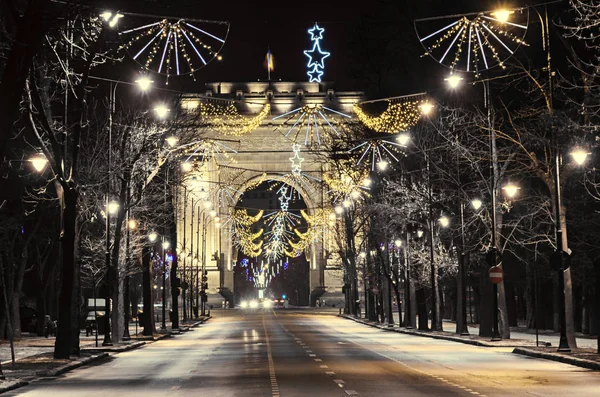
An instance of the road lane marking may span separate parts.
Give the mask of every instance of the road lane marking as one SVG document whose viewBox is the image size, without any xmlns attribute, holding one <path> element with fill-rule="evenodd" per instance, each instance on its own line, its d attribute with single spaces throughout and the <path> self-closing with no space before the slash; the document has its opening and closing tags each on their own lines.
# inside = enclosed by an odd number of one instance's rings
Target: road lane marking
<svg viewBox="0 0 600 397">
<path fill-rule="evenodd" d="M 322 359 L 316 358 L 313 360 L 316 362 L 322 362 Z"/>
<path fill-rule="evenodd" d="M 323 368 L 328 368 L 328 366 L 326 365 L 321 365 L 318 367 Z"/>
<path fill-rule="evenodd" d="M 359 393 L 354 390 L 345 390 L 346 394 L 349 395 L 358 395 Z"/>
<path fill-rule="evenodd" d="M 435 375 L 412 367 L 405 363 L 394 358 L 374 350 L 362 344 L 351 340 L 347 340 L 351 343 L 354 344 L 381 356 L 397 363 L 409 369 L 430 377 L 446 382 L 446 380 Z M 469 392 L 472 394 L 476 393 L 482 397 L 486 396 L 478 393 L 473 391 L 473 390 L 461 385 L 455 385 L 459 388 Z"/>
<path fill-rule="evenodd" d="M 270 343 L 269 336 L 266 325 L 265 320 L 264 313 L 262 317 L 263 324 L 263 328 L 265 333 L 266 347 L 267 345 L 268 364 L 271 384 L 272 394 L 273 397 L 279 397 L 280 393 L 276 376 L 274 361 L 272 355 L 272 351 Z"/>
<path fill-rule="evenodd" d="M 331 371 L 326 371 L 328 372 L 324 372 L 329 376 L 331 376 L 335 375 L 335 372 Z"/>
</svg>

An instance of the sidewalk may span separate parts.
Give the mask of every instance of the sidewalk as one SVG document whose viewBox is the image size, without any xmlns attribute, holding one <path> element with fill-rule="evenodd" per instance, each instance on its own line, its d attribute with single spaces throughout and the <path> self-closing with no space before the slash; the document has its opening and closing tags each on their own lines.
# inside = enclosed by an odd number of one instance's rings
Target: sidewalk
<svg viewBox="0 0 600 397">
<path fill-rule="evenodd" d="M 559 337 L 557 333 L 545 330 L 539 332 L 539 346 L 536 346 L 536 335 L 518 327 L 514 332 L 511 326 L 511 339 L 492 342 L 489 337 L 478 337 L 479 328 L 471 326 L 468 327 L 470 335 L 464 336 L 453 333 L 457 324 L 453 322 L 443 322 L 443 326 L 446 331 L 420 331 L 416 329 L 407 329 L 396 325 L 390 326 L 343 314 L 342 317 L 373 327 L 388 331 L 418 336 L 427 337 L 486 347 L 514 347 L 513 353 L 560 362 L 595 370 L 600 370 L 600 356 L 597 352 L 597 339 L 578 335 L 577 339 L 578 347 L 570 352 L 557 352 Z"/>
<path fill-rule="evenodd" d="M 199 319 L 181 324 L 179 330 L 172 330 L 170 321 L 166 323 L 166 331 L 161 333 L 160 329 L 161 323 L 157 324 L 157 332 L 151 337 L 142 336 L 142 328 L 138 326 L 136 335 L 136 323 L 129 323 L 130 340 L 116 343 L 112 346 L 102 346 L 104 335 L 98 335 L 98 345 L 96 345 L 96 335 L 86 336 L 84 330 L 80 330 L 80 357 L 58 360 L 53 358 L 55 337 L 48 337 L 30 336 L 26 332 L 22 338 L 14 342 L 15 352 L 15 366 L 13 367 L 11 359 L 10 345 L 8 341 L 1 341 L 0 346 L 0 358 L 5 379 L 0 379 L 0 394 L 27 384 L 33 380 L 44 377 L 53 377 L 90 363 L 100 360 L 117 353 L 138 348 L 146 344 L 187 331 L 207 321 L 211 317 L 205 316 Z"/>
</svg>

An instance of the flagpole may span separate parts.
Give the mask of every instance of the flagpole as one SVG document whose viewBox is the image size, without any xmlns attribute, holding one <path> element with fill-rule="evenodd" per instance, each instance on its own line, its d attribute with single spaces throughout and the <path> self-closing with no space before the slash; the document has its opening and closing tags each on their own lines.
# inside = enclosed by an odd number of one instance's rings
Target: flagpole
<svg viewBox="0 0 600 397">
<path fill-rule="evenodd" d="M 268 78 L 269 83 L 271 80 L 271 57 L 270 48 L 268 49 L 267 58 L 267 62 Z"/>
</svg>

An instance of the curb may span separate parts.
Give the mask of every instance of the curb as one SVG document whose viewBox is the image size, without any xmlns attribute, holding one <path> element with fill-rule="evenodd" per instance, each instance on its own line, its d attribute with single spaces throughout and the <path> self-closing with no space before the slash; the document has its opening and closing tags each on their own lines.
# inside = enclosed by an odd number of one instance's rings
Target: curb
<svg viewBox="0 0 600 397">
<path fill-rule="evenodd" d="M 30 383 L 27 381 L 20 380 L 16 380 L 9 384 L 10 385 L 0 387 L 0 394 L 28 385 Z"/>
<path fill-rule="evenodd" d="M 129 344 L 116 347 L 96 347 L 82 348 L 81 351 L 88 352 L 97 352 L 118 353 L 123 352 L 135 349 L 141 347 L 147 343 L 144 341 L 137 341 Z"/>
<path fill-rule="evenodd" d="M 88 364 L 105 358 L 109 356 L 108 352 L 103 352 L 102 354 L 96 355 L 67 364 L 61 367 L 59 367 L 53 370 L 48 371 L 40 377 L 52 377 L 60 375 L 72 370 Z"/>
<path fill-rule="evenodd" d="M 340 317 L 348 319 L 369 326 L 387 331 L 400 333 L 410 335 L 450 341 L 466 344 L 482 347 L 514 347 L 516 346 L 500 345 L 491 342 L 482 341 L 478 340 L 466 339 L 457 336 L 445 335 L 437 335 L 422 331 L 414 331 L 398 328 L 394 328 L 372 323 L 346 315 L 341 315 Z"/>
<path fill-rule="evenodd" d="M 541 352 L 529 349 L 517 347 L 513 351 L 512 353 L 536 358 L 540 358 L 564 363 L 593 370 L 600 371 L 600 363 L 595 361 L 567 356 L 562 354 L 545 352 Z"/>
</svg>

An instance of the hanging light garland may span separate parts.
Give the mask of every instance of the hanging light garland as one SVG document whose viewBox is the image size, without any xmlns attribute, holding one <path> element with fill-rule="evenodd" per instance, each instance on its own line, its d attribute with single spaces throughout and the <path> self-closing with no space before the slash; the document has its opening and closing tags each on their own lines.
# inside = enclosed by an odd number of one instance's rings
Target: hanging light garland
<svg viewBox="0 0 600 397">
<path fill-rule="evenodd" d="M 316 146 L 321 145 L 324 141 L 328 142 L 335 136 L 340 136 L 338 129 L 341 123 L 337 120 L 338 116 L 348 119 L 353 117 L 343 113 L 318 104 L 309 104 L 285 113 L 272 119 L 273 121 L 285 118 L 282 126 L 288 130 L 283 134 L 287 137 L 291 136 L 295 143 L 302 141 L 305 146 Z"/>
<path fill-rule="evenodd" d="M 378 116 L 372 116 L 368 114 L 361 108 L 360 104 L 355 104 L 353 110 L 356 114 L 360 122 L 375 132 L 393 134 L 407 130 L 416 125 L 420 118 L 423 111 L 423 104 L 429 103 L 425 100 L 393 102 L 389 100 L 386 110 Z"/>
<path fill-rule="evenodd" d="M 246 209 L 235 209 L 231 211 L 227 220 L 222 226 L 227 232 L 234 246 L 238 246 L 244 254 L 251 257 L 258 257 L 262 252 L 263 241 L 255 241 L 263 235 L 264 231 L 262 228 L 256 232 L 252 232 L 252 226 L 262 219 L 264 211 L 260 210 L 256 215 L 249 215 Z"/>
<path fill-rule="evenodd" d="M 259 113 L 252 117 L 247 117 L 240 114 L 233 102 L 227 102 L 227 104 L 216 104 L 211 102 L 201 101 L 193 109 L 198 120 L 212 131 L 226 135 L 237 136 L 242 136 L 258 128 L 270 113 L 270 104 L 265 104 Z"/>
<path fill-rule="evenodd" d="M 290 241 L 288 243 L 292 250 L 286 250 L 286 255 L 290 257 L 298 257 L 310 247 L 313 243 L 324 240 L 324 235 L 332 229 L 335 225 L 335 215 L 331 210 L 323 209 L 317 209 L 314 215 L 309 215 L 306 211 L 302 210 L 300 211 L 302 218 L 307 222 L 307 231 L 303 233 L 298 228 L 294 228 L 294 232 L 299 239 L 298 242 Z"/>
</svg>

